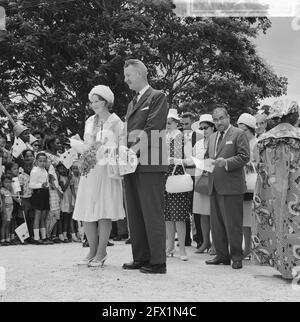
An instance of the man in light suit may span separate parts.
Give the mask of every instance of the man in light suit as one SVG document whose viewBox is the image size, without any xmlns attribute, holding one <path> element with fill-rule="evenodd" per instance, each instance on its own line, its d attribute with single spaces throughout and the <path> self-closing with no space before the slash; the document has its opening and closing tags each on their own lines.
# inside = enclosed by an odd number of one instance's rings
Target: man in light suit
<svg viewBox="0 0 300 322">
<path fill-rule="evenodd" d="M 164 213 L 164 203 L 165 173 L 168 167 L 166 150 L 165 133 L 168 111 L 167 100 L 165 95 L 161 91 L 155 90 L 149 86 L 147 78 L 147 68 L 140 60 L 132 59 L 125 62 L 124 71 L 125 81 L 131 89 L 135 91 L 136 95 L 129 105 L 126 117 L 127 135 L 127 146 L 133 150 L 137 155 L 139 162 L 135 173 L 125 175 L 124 178 L 128 215 L 133 257 L 133 262 L 124 264 L 122 269 L 138 269 L 143 273 L 166 273 L 166 239 Z"/>
<path fill-rule="evenodd" d="M 250 159 L 250 149 L 248 140 L 244 131 L 235 127 L 230 124 L 230 118 L 226 109 L 222 107 L 218 107 L 213 112 L 213 120 L 218 131 L 210 136 L 208 144 L 208 149 L 206 153 L 206 158 L 214 159 L 215 168 L 209 175 L 209 190 L 211 205 L 211 222 L 212 236 L 216 251 L 217 256 L 213 259 L 205 262 L 206 264 L 215 265 L 221 264 L 228 265 L 233 261 L 232 268 L 237 269 L 242 268 L 243 250 L 242 252 L 243 229 L 243 196 L 246 191 L 246 185 L 244 171 L 244 167 Z"/>
</svg>

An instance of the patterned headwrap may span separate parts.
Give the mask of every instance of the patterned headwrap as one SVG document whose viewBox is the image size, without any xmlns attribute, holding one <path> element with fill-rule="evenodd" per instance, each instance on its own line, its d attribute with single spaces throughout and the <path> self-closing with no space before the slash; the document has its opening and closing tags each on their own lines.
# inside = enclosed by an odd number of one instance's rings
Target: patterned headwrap
<svg viewBox="0 0 300 322">
<path fill-rule="evenodd" d="M 297 112 L 300 114 L 300 108 L 297 102 L 289 99 L 282 99 L 274 102 L 270 110 L 270 113 L 267 118 L 270 119 L 277 117 L 281 118 L 282 116 Z"/>
</svg>

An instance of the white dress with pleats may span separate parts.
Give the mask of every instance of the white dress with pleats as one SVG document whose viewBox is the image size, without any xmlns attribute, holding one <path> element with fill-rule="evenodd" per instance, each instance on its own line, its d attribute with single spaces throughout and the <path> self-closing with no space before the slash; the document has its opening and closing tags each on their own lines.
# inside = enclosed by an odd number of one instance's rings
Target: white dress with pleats
<svg viewBox="0 0 300 322">
<path fill-rule="evenodd" d="M 73 217 L 76 220 L 88 222 L 94 222 L 103 219 L 110 219 L 113 221 L 124 219 L 125 213 L 123 203 L 122 180 L 108 177 L 108 166 L 97 164 L 89 173 L 87 177 L 81 176 L 78 189 Z M 95 133 L 95 126 L 94 128 L 95 119 L 95 115 L 91 117 L 86 121 L 84 139 L 84 143 L 88 145 L 92 144 L 96 141 L 102 143 L 104 147 L 116 147 L 121 132 L 122 134 L 123 123 L 119 117 L 113 112 Z"/>
</svg>

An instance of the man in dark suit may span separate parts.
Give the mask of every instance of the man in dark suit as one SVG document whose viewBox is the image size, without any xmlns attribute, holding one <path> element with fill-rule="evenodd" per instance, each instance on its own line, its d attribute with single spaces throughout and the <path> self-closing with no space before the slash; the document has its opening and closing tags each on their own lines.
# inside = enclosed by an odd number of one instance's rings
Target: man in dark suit
<svg viewBox="0 0 300 322">
<path fill-rule="evenodd" d="M 133 150 L 137 155 L 139 162 L 135 173 L 125 175 L 124 179 L 130 232 L 132 246 L 133 262 L 122 265 L 124 269 L 138 269 L 143 273 L 166 273 L 166 239 L 164 213 L 164 203 L 165 173 L 167 170 L 167 157 L 166 150 L 165 133 L 168 111 L 167 100 L 165 95 L 161 91 L 155 90 L 149 86 L 147 78 L 147 68 L 140 60 L 132 59 L 125 62 L 124 71 L 125 81 L 131 89 L 135 91 L 136 95 L 129 105 L 126 117 L 127 135 L 127 146 Z"/>
<path fill-rule="evenodd" d="M 213 112 L 213 120 L 218 131 L 210 136 L 208 144 L 208 149 L 206 153 L 206 158 L 214 159 L 214 168 L 213 172 L 209 174 L 209 191 L 211 203 L 211 220 L 212 236 L 216 251 L 217 256 L 213 259 L 205 262 L 207 264 L 216 265 L 220 264 L 229 265 L 232 258 L 232 268 L 237 269 L 242 268 L 243 250 L 242 252 L 243 229 L 243 196 L 246 191 L 246 185 L 244 171 L 244 167 L 250 159 L 250 149 L 248 140 L 244 131 L 230 125 L 230 118 L 226 109 L 222 107 L 218 107 Z M 229 252 L 228 244 L 230 248 Z"/>
</svg>

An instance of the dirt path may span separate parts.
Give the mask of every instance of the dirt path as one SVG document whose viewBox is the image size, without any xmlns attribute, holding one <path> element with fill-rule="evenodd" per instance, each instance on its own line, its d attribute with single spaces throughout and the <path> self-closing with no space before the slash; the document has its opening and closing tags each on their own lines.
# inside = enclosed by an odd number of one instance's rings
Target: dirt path
<svg viewBox="0 0 300 322">
<path fill-rule="evenodd" d="M 0 301 L 98 301 L 102 302 L 113 301 L 229 301 L 300 301 L 300 291 L 293 290 L 290 282 L 282 280 L 274 269 L 266 267 L 254 266 L 246 262 L 243 270 L 234 270 L 229 266 L 219 266 L 213 267 L 205 265 L 204 261 L 211 256 L 194 254 L 195 247 L 188 247 L 189 262 L 182 262 L 176 257 L 168 259 L 168 273 L 164 275 L 151 275 L 143 274 L 137 271 L 125 271 L 121 269 L 122 263 L 130 261 L 131 257 L 130 245 L 126 245 L 122 242 L 116 242 L 114 247 L 109 247 L 109 257 L 104 268 L 99 269 L 75 266 L 76 261 L 84 257 L 87 251 L 78 244 L 70 244 L 39 246 L 30 245 L 20 246 L 0 247 L 0 265 L 6 269 L 6 291 L 0 291 Z"/>
</svg>

